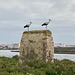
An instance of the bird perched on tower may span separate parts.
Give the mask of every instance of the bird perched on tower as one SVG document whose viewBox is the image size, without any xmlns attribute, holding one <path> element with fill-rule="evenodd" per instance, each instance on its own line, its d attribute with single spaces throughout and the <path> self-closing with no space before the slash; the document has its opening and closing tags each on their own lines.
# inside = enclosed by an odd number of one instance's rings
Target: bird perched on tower
<svg viewBox="0 0 75 75">
<path fill-rule="evenodd" d="M 47 29 L 47 25 L 50 23 L 51 19 L 49 19 L 49 21 L 42 24 L 42 26 L 46 26 L 46 30 Z"/>
<path fill-rule="evenodd" d="M 28 32 L 29 30 L 29 28 L 32 23 L 31 21 L 30 24 L 25 25 L 24 28 L 28 28 Z"/>
</svg>

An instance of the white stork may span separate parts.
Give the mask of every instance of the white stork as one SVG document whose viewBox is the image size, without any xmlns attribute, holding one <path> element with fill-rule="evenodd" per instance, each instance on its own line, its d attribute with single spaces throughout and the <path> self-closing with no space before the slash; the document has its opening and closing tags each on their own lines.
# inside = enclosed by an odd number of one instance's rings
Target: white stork
<svg viewBox="0 0 75 75">
<path fill-rule="evenodd" d="M 49 19 L 49 21 L 42 24 L 42 26 L 46 26 L 46 30 L 47 29 L 47 25 L 50 23 L 51 19 Z"/>
<path fill-rule="evenodd" d="M 29 30 L 29 28 L 32 23 L 31 21 L 30 24 L 25 25 L 24 28 L 28 28 L 28 32 Z"/>
</svg>

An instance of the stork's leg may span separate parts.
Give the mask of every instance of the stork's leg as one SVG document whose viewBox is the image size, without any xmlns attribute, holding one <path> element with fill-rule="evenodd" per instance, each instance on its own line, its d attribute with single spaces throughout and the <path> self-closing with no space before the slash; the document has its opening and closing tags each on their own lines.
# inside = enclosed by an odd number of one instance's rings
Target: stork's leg
<svg viewBox="0 0 75 75">
<path fill-rule="evenodd" d="M 29 32 L 29 28 L 28 26 L 28 30 Z"/>
<path fill-rule="evenodd" d="M 47 24 L 46 26 L 46 31 L 47 29 Z"/>
</svg>

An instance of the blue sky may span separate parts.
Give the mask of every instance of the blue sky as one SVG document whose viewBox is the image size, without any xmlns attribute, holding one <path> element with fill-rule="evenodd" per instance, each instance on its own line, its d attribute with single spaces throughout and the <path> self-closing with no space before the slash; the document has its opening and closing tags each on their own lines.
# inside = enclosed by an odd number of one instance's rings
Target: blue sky
<svg viewBox="0 0 75 75">
<path fill-rule="evenodd" d="M 49 20 L 47 19 L 51 19 L 53 21 L 48 25 L 48 29 L 52 31 L 53 39 L 54 39 L 54 43 L 58 43 L 71 44 L 75 44 L 75 0 L 0 0 L 0 43 L 6 43 L 4 44 L 13 43 L 17 43 L 15 42 L 19 43 L 21 39 L 22 35 L 23 32 L 27 30 L 28 29 L 24 29 L 23 26 L 27 24 L 28 24 L 31 20 L 32 24 L 30 28 L 30 30 L 44 30 L 45 28 L 46 27 L 41 27 L 41 24 L 47 21 Z"/>
</svg>

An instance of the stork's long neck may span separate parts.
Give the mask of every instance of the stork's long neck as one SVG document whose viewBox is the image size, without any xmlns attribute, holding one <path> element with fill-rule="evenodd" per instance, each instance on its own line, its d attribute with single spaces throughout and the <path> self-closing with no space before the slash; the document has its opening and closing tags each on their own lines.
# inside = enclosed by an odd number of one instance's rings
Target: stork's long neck
<svg viewBox="0 0 75 75">
<path fill-rule="evenodd" d="M 50 19 L 47 23 L 49 24 L 50 23 Z"/>
<path fill-rule="evenodd" d="M 29 27 L 32 23 L 30 21 Z"/>
<path fill-rule="evenodd" d="M 50 19 L 49 22 L 50 24 Z"/>
<path fill-rule="evenodd" d="M 30 24 L 32 24 L 31 21 Z"/>
</svg>

